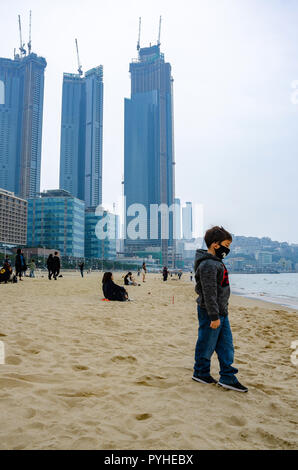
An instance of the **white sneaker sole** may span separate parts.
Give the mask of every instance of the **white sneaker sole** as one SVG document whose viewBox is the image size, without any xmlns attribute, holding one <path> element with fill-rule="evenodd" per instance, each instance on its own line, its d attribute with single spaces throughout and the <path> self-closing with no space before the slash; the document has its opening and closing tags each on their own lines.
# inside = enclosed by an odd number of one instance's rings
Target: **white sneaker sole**
<svg viewBox="0 0 298 470">
<path fill-rule="evenodd" d="M 247 389 L 245 390 L 241 390 L 237 388 L 233 387 L 233 385 L 229 385 L 218 382 L 218 385 L 224 388 L 232 390 L 239 392 L 245 393 L 249 391 Z"/>
<path fill-rule="evenodd" d="M 200 379 L 193 376 L 192 378 L 193 380 L 204 384 L 209 385 L 215 384 L 214 382 L 212 383 L 206 382 Z"/>
</svg>

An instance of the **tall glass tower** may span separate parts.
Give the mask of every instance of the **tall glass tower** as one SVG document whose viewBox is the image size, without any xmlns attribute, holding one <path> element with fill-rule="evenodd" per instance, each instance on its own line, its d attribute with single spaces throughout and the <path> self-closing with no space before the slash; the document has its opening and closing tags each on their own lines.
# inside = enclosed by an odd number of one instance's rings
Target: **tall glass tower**
<svg viewBox="0 0 298 470">
<path fill-rule="evenodd" d="M 99 66 L 86 72 L 84 78 L 78 74 L 65 73 L 63 78 L 61 133 L 60 160 L 60 188 L 68 191 L 74 196 L 85 201 L 86 207 L 94 207 L 102 203 L 102 155 L 103 133 L 103 67 Z"/>
<path fill-rule="evenodd" d="M 135 239 L 129 238 L 128 228 L 133 216 L 126 214 L 126 234 L 125 247 L 127 252 L 133 252 L 159 248 L 162 254 L 162 263 L 167 265 L 172 263 L 174 258 L 173 253 L 174 248 L 173 233 L 173 213 L 169 212 L 169 238 L 163 236 L 161 214 L 158 215 L 158 234 L 156 238 L 152 237 L 152 222 L 150 225 L 150 206 L 163 204 L 170 208 L 174 203 L 175 186 L 174 169 L 173 107 L 173 79 L 171 75 L 171 65 L 165 61 L 159 44 L 139 49 L 138 59 L 132 61 L 130 65 L 131 83 L 131 99 L 125 99 L 125 133 L 124 168 L 124 192 L 126 204 L 126 213 L 133 204 L 142 204 L 146 209 L 146 216 L 140 217 L 140 237 Z"/>
<path fill-rule="evenodd" d="M 29 55 L 21 57 L 17 54 L 13 60 L 0 57 L 0 181 L 0 187 L 13 192 L 20 197 L 24 198 L 35 197 L 40 191 L 41 149 L 44 88 L 44 71 L 47 65 L 45 59 L 31 52 Z"/>
</svg>

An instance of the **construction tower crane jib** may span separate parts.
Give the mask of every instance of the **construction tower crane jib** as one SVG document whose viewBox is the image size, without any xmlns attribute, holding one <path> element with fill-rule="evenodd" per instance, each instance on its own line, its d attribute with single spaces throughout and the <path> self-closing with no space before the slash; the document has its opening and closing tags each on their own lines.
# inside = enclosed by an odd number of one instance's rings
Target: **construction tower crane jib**
<svg viewBox="0 0 298 470">
<path fill-rule="evenodd" d="M 79 54 L 78 43 L 77 39 L 75 39 L 76 49 L 77 53 L 78 69 L 77 69 L 80 76 L 83 75 L 82 66 L 80 62 Z"/>
<path fill-rule="evenodd" d="M 26 51 L 24 47 L 25 45 L 25 43 L 24 45 L 22 41 L 22 37 L 21 20 L 20 15 L 18 15 L 19 28 L 20 42 L 20 46 L 19 48 L 21 57 L 25 55 L 26 55 Z"/>
</svg>

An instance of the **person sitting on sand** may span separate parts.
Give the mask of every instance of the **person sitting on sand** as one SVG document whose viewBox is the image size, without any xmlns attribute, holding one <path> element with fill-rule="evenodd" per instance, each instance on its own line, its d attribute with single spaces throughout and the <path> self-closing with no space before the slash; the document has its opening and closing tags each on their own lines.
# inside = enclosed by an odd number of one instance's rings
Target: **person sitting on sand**
<svg viewBox="0 0 298 470">
<path fill-rule="evenodd" d="M 12 276 L 12 268 L 9 260 L 7 256 L 6 257 L 4 261 L 2 269 L 0 269 L 0 283 L 3 282 L 6 284 L 7 282 L 11 280 Z"/>
<path fill-rule="evenodd" d="M 124 285 L 132 285 L 136 286 L 138 285 L 136 281 L 134 279 L 131 272 L 128 272 L 124 277 Z"/>
<path fill-rule="evenodd" d="M 103 293 L 105 298 L 112 301 L 127 301 L 128 299 L 128 294 L 124 287 L 118 285 L 113 282 L 113 274 L 110 272 L 105 272 L 102 281 L 102 287 Z"/>
</svg>

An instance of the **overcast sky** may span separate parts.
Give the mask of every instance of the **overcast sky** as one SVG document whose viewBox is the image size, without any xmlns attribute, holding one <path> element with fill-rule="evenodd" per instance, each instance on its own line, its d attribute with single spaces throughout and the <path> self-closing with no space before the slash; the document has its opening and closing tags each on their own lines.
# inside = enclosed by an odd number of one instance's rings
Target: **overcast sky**
<svg viewBox="0 0 298 470">
<path fill-rule="evenodd" d="M 100 64 L 104 66 L 104 157 L 103 195 L 104 201 L 113 202 L 120 198 L 123 169 L 124 118 L 124 97 L 130 97 L 129 61 L 136 55 L 139 15 L 142 19 L 141 47 L 157 41 L 159 16 L 162 15 L 161 47 L 167 61 L 171 62 L 174 81 L 175 143 L 176 165 L 176 196 L 185 201 L 204 204 L 204 223 L 206 229 L 212 224 L 221 224 L 237 235 L 268 236 L 275 240 L 298 243 L 298 104 L 294 104 L 291 99 L 293 81 L 298 79 L 298 0 L 117 0 L 0 0 L 0 57 L 13 57 L 13 49 L 19 46 L 17 14 L 22 14 L 23 36 L 27 43 L 29 10 L 32 9 L 32 50 L 47 59 L 45 87 L 42 157 L 42 189 L 57 188 L 59 183 L 60 132 L 62 79 L 63 72 L 76 72 L 77 65 L 74 38 L 78 37 L 81 61 L 85 71 Z"/>
</svg>

